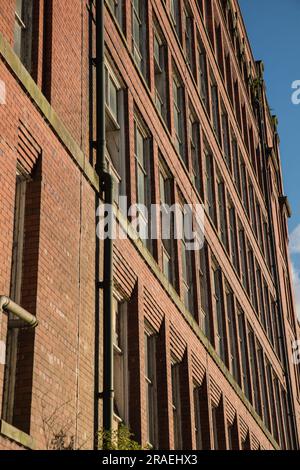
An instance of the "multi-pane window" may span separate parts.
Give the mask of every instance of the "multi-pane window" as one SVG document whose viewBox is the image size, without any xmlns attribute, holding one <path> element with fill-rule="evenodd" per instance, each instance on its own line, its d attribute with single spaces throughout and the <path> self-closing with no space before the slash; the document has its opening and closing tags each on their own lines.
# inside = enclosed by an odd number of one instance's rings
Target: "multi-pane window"
<svg viewBox="0 0 300 470">
<path fill-rule="evenodd" d="M 108 0 L 108 3 L 118 23 L 122 30 L 123 30 L 124 26 L 124 13 L 125 1 L 123 0 Z"/>
<path fill-rule="evenodd" d="M 216 48 L 216 55 L 219 67 L 224 79 L 224 67 L 223 48 L 223 43 L 221 26 L 220 23 L 215 29 L 216 36 L 216 40 L 215 44 Z"/>
<path fill-rule="evenodd" d="M 222 430 L 221 415 L 220 404 L 217 406 L 212 406 L 212 424 L 213 434 L 214 450 L 221 450 L 223 446 L 222 445 L 223 438 L 222 434 Z"/>
<path fill-rule="evenodd" d="M 232 75 L 231 62 L 230 55 L 231 54 L 227 53 L 225 59 L 226 77 L 226 81 L 227 89 L 231 102 L 232 105 L 233 103 L 233 96 L 232 79 Z"/>
<path fill-rule="evenodd" d="M 194 183 L 197 190 L 200 194 L 201 188 L 201 184 L 200 161 L 200 125 L 199 121 L 195 117 L 195 113 L 190 109 L 189 118 L 189 144 L 192 163 L 192 167 L 193 177 Z"/>
<path fill-rule="evenodd" d="M 244 103 L 242 106 L 242 114 L 243 126 L 243 130 L 244 142 L 248 151 L 249 151 L 249 142 L 248 125 L 247 115 L 245 105 Z"/>
<path fill-rule="evenodd" d="M 274 383 L 272 367 L 268 361 L 266 366 L 267 372 L 267 378 L 269 393 L 270 406 L 272 425 L 272 429 L 273 435 L 276 441 L 278 442 L 279 437 L 277 421 L 276 410 L 274 392 Z"/>
<path fill-rule="evenodd" d="M 25 66 L 30 74 L 32 71 L 32 59 L 33 37 L 33 0 L 16 0 L 15 18 L 14 33 L 14 50 Z"/>
<path fill-rule="evenodd" d="M 217 325 L 216 338 L 217 343 L 216 346 L 216 350 L 220 357 L 225 363 L 225 337 L 224 320 L 223 316 L 224 312 L 224 301 L 222 291 L 222 275 L 220 267 L 214 262 L 213 267 L 213 287 L 212 291 L 214 304 L 214 309 L 216 317 L 216 327 Z"/>
<path fill-rule="evenodd" d="M 250 209 L 250 213 L 252 225 L 252 227 L 257 237 L 257 223 L 255 209 L 255 208 L 254 189 L 252 184 L 250 184 L 249 187 L 249 197 Z"/>
<path fill-rule="evenodd" d="M 258 359 L 258 368 L 260 380 L 262 395 L 262 403 L 263 419 L 266 426 L 270 431 L 270 419 L 269 402 L 267 389 L 266 374 L 265 367 L 264 354 L 261 346 L 259 344 L 258 346 L 258 351 L 257 349 Z"/>
<path fill-rule="evenodd" d="M 238 81 L 237 78 L 234 82 L 234 88 L 235 106 L 235 110 L 237 118 L 240 128 L 242 127 L 241 116 L 240 100 L 239 89 Z"/>
<path fill-rule="evenodd" d="M 226 205 L 226 201 L 224 181 L 218 173 L 217 178 L 217 186 L 218 206 L 217 204 L 218 212 L 218 217 L 219 221 L 218 225 L 219 229 L 219 234 L 222 241 L 227 251 L 228 249 L 228 233 L 227 222 Z"/>
<path fill-rule="evenodd" d="M 274 336 L 274 344 L 275 350 L 277 354 L 280 359 L 282 358 L 282 354 L 280 340 L 280 335 L 281 337 L 280 331 L 278 315 L 278 310 L 277 303 L 272 297 L 271 300 L 271 311 Z"/>
<path fill-rule="evenodd" d="M 229 424 L 228 422 L 228 444 L 229 450 L 239 450 L 238 441 L 238 436 L 237 421 L 237 417 L 235 417 L 234 421 L 231 423 Z"/>
<path fill-rule="evenodd" d="M 153 448 L 158 448 L 158 427 L 157 404 L 157 390 L 156 367 L 156 337 L 150 329 L 146 328 L 144 338 L 145 352 L 144 350 L 145 360 L 145 376 L 146 398 L 147 426 L 147 443 Z"/>
<path fill-rule="evenodd" d="M 266 222 L 264 222 L 263 233 L 264 231 L 264 249 L 266 257 L 267 264 L 270 269 L 271 269 L 271 257 L 270 240 L 270 236 L 269 232 L 268 223 Z"/>
<path fill-rule="evenodd" d="M 161 161 L 159 174 L 160 190 L 161 218 L 161 230 L 162 252 L 162 259 L 163 271 L 168 280 L 172 284 L 174 284 L 175 277 L 174 268 L 174 225 L 173 212 L 170 211 L 172 205 L 171 188 L 172 181 L 169 173 L 165 165 Z M 165 222 L 164 218 L 165 218 L 170 229 L 165 234 Z"/>
<path fill-rule="evenodd" d="M 121 85 L 111 67 L 106 63 L 105 70 L 105 88 L 106 110 L 106 162 L 109 170 L 114 178 L 114 199 L 117 204 L 119 200 L 119 196 L 126 194 L 126 169 L 125 154 L 126 150 L 125 123 L 125 113 L 124 92 Z"/>
<path fill-rule="evenodd" d="M 179 222 L 179 227 L 182 227 L 182 236 L 180 241 L 181 261 L 182 283 L 183 295 L 183 299 L 186 309 L 190 311 L 193 315 L 194 311 L 194 299 L 193 290 L 192 267 L 192 251 L 188 249 L 187 245 L 188 241 L 187 235 L 185 232 L 185 219 L 187 216 L 186 210 L 183 205 L 178 215 L 181 219 Z"/>
<path fill-rule="evenodd" d="M 284 427 L 286 431 L 286 447 L 289 451 L 291 448 L 291 439 L 289 423 L 289 419 L 287 403 L 287 395 L 284 389 L 281 386 L 281 392 L 282 410 L 284 423 Z"/>
<path fill-rule="evenodd" d="M 185 131 L 184 133 L 185 125 L 185 114 L 184 110 L 185 104 L 184 93 L 184 89 L 182 83 L 177 74 L 173 74 L 173 104 L 174 118 L 175 140 L 175 146 L 179 154 L 185 163 L 187 163 L 186 155 L 185 142 Z"/>
<path fill-rule="evenodd" d="M 150 157 L 151 149 L 151 140 L 147 131 L 141 122 L 136 118 L 134 123 L 135 151 L 136 173 L 136 200 L 138 205 L 139 229 L 140 238 L 145 241 L 145 243 L 150 249 L 151 245 L 151 241 L 149 236 L 150 224 L 151 185 Z"/>
<path fill-rule="evenodd" d="M 239 229 L 239 248 L 240 254 L 241 268 L 242 282 L 244 287 L 249 294 L 249 281 L 247 265 L 247 256 L 246 245 L 245 234 L 244 230 L 241 226 Z"/>
<path fill-rule="evenodd" d="M 249 347 L 251 371 L 252 381 L 253 385 L 254 401 L 254 405 L 256 410 L 259 415 L 261 415 L 261 398 L 259 388 L 258 365 L 257 363 L 256 352 L 255 338 L 254 333 L 252 329 L 248 328 Z"/>
<path fill-rule="evenodd" d="M 258 201 L 256 201 L 256 212 L 257 222 L 258 240 L 259 244 L 262 251 L 264 252 L 263 236 L 262 217 L 260 205 Z"/>
<path fill-rule="evenodd" d="M 201 387 L 196 386 L 194 389 L 194 397 L 195 419 L 195 423 L 196 445 L 196 449 L 199 450 L 203 450 L 203 434 L 201 406 Z"/>
<path fill-rule="evenodd" d="M 205 192 L 205 202 L 207 210 L 209 215 L 216 226 L 216 205 L 215 194 L 214 179 L 213 158 L 210 150 L 206 149 L 205 154 L 205 187 L 206 191 Z"/>
<path fill-rule="evenodd" d="M 121 301 L 116 297 L 114 298 L 113 333 L 114 355 L 114 389 L 115 393 L 114 406 L 114 411 L 116 424 L 123 423 L 128 424 L 128 349 L 127 338 L 128 340 L 127 331 L 127 304 Z"/>
<path fill-rule="evenodd" d="M 204 105 L 208 111 L 208 83 L 207 62 L 207 58 L 205 49 L 200 37 L 198 35 L 198 71 L 199 89 L 200 95 Z"/>
<path fill-rule="evenodd" d="M 276 376 L 274 383 L 275 398 L 276 406 L 278 421 L 279 434 L 279 438 L 281 449 L 285 449 L 286 447 L 285 433 L 283 419 L 281 404 L 280 391 L 280 385 L 279 380 Z"/>
<path fill-rule="evenodd" d="M 241 185 L 240 162 L 238 145 L 236 140 L 234 137 L 232 140 L 232 151 L 233 163 L 234 181 L 239 194 L 241 195 L 242 192 Z"/>
<path fill-rule="evenodd" d="M 148 45 L 147 36 L 147 2 L 144 0 L 132 0 L 132 47 L 134 59 L 137 66 L 143 75 L 146 79 L 148 78 L 147 51 L 147 43 Z"/>
<path fill-rule="evenodd" d="M 178 37 L 181 41 L 181 21 L 180 4 L 180 0 L 170 0 L 170 6 L 171 18 L 177 34 Z"/>
<path fill-rule="evenodd" d="M 249 216 L 249 201 L 247 187 L 248 187 L 247 178 L 247 172 L 245 164 L 243 163 L 241 166 L 241 174 L 242 194 L 242 198 L 245 210 Z"/>
<path fill-rule="evenodd" d="M 257 313 L 258 309 L 257 290 L 255 271 L 255 264 L 253 250 L 248 245 L 248 262 L 250 279 L 250 283 L 251 301 L 254 308 Z"/>
<path fill-rule="evenodd" d="M 210 325 L 210 316 L 209 293 L 209 274 L 207 256 L 208 258 L 208 250 L 206 242 L 202 248 L 199 252 L 200 259 L 199 261 L 200 267 L 200 288 L 201 306 L 200 327 L 207 337 L 211 340 Z"/>
<path fill-rule="evenodd" d="M 238 345 L 235 315 L 234 298 L 232 290 L 227 285 L 226 290 L 226 297 L 227 313 L 229 334 L 230 346 L 230 370 L 233 376 L 238 383 L 239 381 L 239 377 L 238 354 Z"/>
<path fill-rule="evenodd" d="M 15 209 L 14 228 L 14 238 L 12 258 L 11 297 L 13 301 L 20 305 L 22 294 L 22 280 L 24 268 L 23 266 L 24 248 L 25 228 L 26 218 L 25 214 L 26 204 L 26 195 L 28 184 L 27 177 L 18 173 L 16 181 Z M 19 338 L 20 329 L 12 328 L 8 330 L 7 340 L 6 357 L 5 375 L 3 401 L 3 419 L 11 425 L 14 421 L 15 404 L 16 388 L 16 380 L 18 365 L 18 358 L 21 356 L 18 354 Z M 16 318 L 10 313 L 10 321 Z"/>
<path fill-rule="evenodd" d="M 181 407 L 180 372 L 180 364 L 175 362 L 171 366 L 172 386 L 172 397 L 173 419 L 174 443 L 174 450 L 182 450 L 182 428 Z"/>
<path fill-rule="evenodd" d="M 231 170 L 231 152 L 230 147 L 229 132 L 228 115 L 223 106 L 222 111 L 222 138 L 224 155 L 229 169 Z"/>
<path fill-rule="evenodd" d="M 219 121 L 219 100 L 218 89 L 217 85 L 215 81 L 211 84 L 211 90 L 212 110 L 212 116 L 213 128 L 216 134 L 218 140 L 221 145 L 220 119 Z"/>
<path fill-rule="evenodd" d="M 264 285 L 264 291 L 265 307 L 265 311 L 267 327 L 267 334 L 272 344 L 274 344 L 273 333 L 271 317 L 270 303 L 270 299 L 268 287 L 266 283 Z"/>
<path fill-rule="evenodd" d="M 166 123 L 168 123 L 168 104 L 167 73 L 167 48 L 165 40 L 160 29 L 157 24 L 155 24 L 154 31 L 154 69 L 155 75 L 155 99 L 156 107 Z"/>
<path fill-rule="evenodd" d="M 195 51 L 194 42 L 194 19 L 188 5 L 185 6 L 184 17 L 184 23 L 185 43 L 185 47 L 186 59 L 189 66 L 193 74 L 195 74 L 195 60 L 194 49 Z"/>
<path fill-rule="evenodd" d="M 237 236 L 237 232 L 236 213 L 235 208 L 231 200 L 229 202 L 229 222 L 230 240 L 231 258 L 234 266 L 238 273 L 239 273 L 240 269 L 239 265 L 238 248 Z"/>
<path fill-rule="evenodd" d="M 257 286 L 259 301 L 259 305 L 260 319 L 265 330 L 266 330 L 266 323 L 265 308 L 264 299 L 263 286 L 262 275 L 260 267 L 259 267 L 257 263 L 256 275 L 257 281 Z"/>
<path fill-rule="evenodd" d="M 242 366 L 242 379 L 244 392 L 247 398 L 250 400 L 250 390 L 249 373 L 248 350 L 247 345 L 246 334 L 246 330 L 244 314 L 240 307 L 237 309 L 239 310 L 238 315 L 239 337 L 241 354 Z"/>
</svg>

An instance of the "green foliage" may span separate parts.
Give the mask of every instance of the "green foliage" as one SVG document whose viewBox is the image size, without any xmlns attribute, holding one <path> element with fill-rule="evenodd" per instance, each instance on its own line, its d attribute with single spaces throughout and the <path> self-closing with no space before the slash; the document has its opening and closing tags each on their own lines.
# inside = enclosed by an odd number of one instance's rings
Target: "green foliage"
<svg viewBox="0 0 300 470">
<path fill-rule="evenodd" d="M 127 427 L 123 425 L 120 425 L 117 431 L 107 432 L 102 429 L 99 433 L 99 449 L 112 450 L 144 450 L 137 442 L 133 440 L 133 435 Z"/>
</svg>

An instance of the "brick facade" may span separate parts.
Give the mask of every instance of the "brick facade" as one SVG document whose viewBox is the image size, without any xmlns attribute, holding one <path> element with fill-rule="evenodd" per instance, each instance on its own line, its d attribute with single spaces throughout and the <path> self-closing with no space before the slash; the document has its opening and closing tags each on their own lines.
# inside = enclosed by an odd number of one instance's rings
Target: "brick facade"
<svg viewBox="0 0 300 470">
<path fill-rule="evenodd" d="M 124 374 L 124 408 L 129 410 L 126 422 L 139 442 L 146 446 L 153 425 L 156 447 L 173 450 L 177 439 L 174 432 L 179 417 L 182 449 L 249 449 L 294 448 L 299 437 L 300 415 L 299 372 L 292 362 L 292 343 L 299 335 L 292 294 L 287 232 L 288 202 L 283 193 L 276 119 L 270 115 L 262 75 L 262 65 L 254 61 L 237 1 L 178 1 L 178 32 L 172 21 L 169 0 L 150 0 L 145 3 L 143 30 L 143 75 L 134 61 L 132 27 L 133 13 L 131 0 L 124 0 L 121 27 L 108 1 L 105 12 L 107 63 L 123 91 L 125 188 L 130 204 L 138 201 L 135 149 L 135 123 L 138 119 L 147 130 L 151 202 L 159 202 L 161 159 L 168 170 L 172 200 L 204 204 L 206 212 L 205 226 L 207 273 L 204 289 L 208 294 L 209 340 L 201 321 L 205 309 L 199 252 L 193 252 L 190 262 L 193 309 L 186 306 L 181 243 L 175 243 L 173 251 L 174 277 L 171 284 L 163 272 L 162 240 L 155 240 L 150 252 L 141 240 L 135 240 L 133 230 L 118 210 L 118 224 L 128 231 L 128 239 L 116 241 L 114 248 L 114 275 L 116 296 L 127 308 Z M 88 52 L 95 49 L 89 2 L 84 1 L 34 0 L 34 34 L 31 77 L 14 52 L 15 2 L 0 0 L 0 78 L 6 85 L 6 105 L 0 105 L 0 199 L 1 231 L 0 295 L 12 296 L 12 282 L 17 170 L 27 177 L 25 205 L 20 305 L 39 318 L 36 330 L 21 330 L 18 334 L 16 381 L 12 420 L 8 423 L 0 416 L 0 449 L 53 448 L 55 437 L 62 431 L 66 445 L 71 442 L 75 448 L 89 449 L 93 447 L 95 406 L 103 407 L 95 398 L 95 323 L 98 292 L 96 288 L 96 195 L 99 188 L 92 150 L 95 95 L 89 91 L 94 78 Z M 166 121 L 155 107 L 156 89 L 154 38 L 154 22 L 162 33 L 166 55 Z M 154 422 L 149 419 L 149 401 L 145 351 L 145 324 L 155 336 L 155 370 L 153 374 Z M 176 124 L 173 76 L 175 69 L 181 81 L 183 126 L 182 130 L 183 158 L 176 146 Z M 198 128 L 199 144 L 196 156 L 199 167 L 200 190 L 195 185 L 196 166 L 187 123 L 192 109 Z M 211 150 L 213 177 L 212 191 L 216 217 L 210 214 L 205 147 Z M 200 43 L 203 50 L 207 73 L 206 101 L 201 97 Z M 4 408 L 6 367 L 0 364 L 0 410 Z M 174 364 L 178 366 L 180 407 L 174 406 Z M 0 341 L 7 342 L 8 319 L 4 312 L 0 318 Z M 244 274 L 241 230 L 246 239 L 246 261 Z M 99 379 L 101 388 L 103 362 L 101 346 Z M 216 114 L 212 95 L 217 92 L 218 109 Z M 217 299 L 216 276 L 220 279 L 219 304 Z M 289 419 L 287 414 L 295 414 L 297 426 Z M 102 341 L 102 317 L 100 309 L 100 345 Z M 223 212 L 219 195 L 224 188 Z M 225 119 L 229 122 L 226 145 Z M 104 257 L 100 246 L 100 265 Z M 258 108 L 264 125 L 261 129 Z M 281 337 L 286 337 L 287 351 Z M 236 143 L 239 157 L 233 152 Z"/>
</svg>

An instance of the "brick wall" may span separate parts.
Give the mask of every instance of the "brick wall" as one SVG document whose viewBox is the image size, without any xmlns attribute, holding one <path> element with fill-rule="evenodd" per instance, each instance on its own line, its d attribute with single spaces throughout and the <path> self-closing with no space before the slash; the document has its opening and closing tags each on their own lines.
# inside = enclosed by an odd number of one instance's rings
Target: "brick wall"
<svg viewBox="0 0 300 470">
<path fill-rule="evenodd" d="M 0 79 L 5 82 L 7 90 L 7 104 L 0 107 L 0 252 L 0 294 L 10 295 L 16 172 L 18 162 L 27 168 L 31 176 L 26 208 L 24 275 L 22 291 L 22 305 L 38 317 L 39 327 L 33 332 L 21 332 L 19 352 L 22 368 L 17 374 L 17 384 L 23 395 L 17 394 L 14 425 L 32 436 L 38 449 L 49 447 L 55 434 L 64 429 L 67 442 L 74 438 L 76 448 L 93 448 L 94 426 L 95 298 L 98 293 L 95 289 L 95 184 L 93 169 L 89 164 L 89 131 L 92 126 L 89 120 L 89 101 L 88 14 L 86 2 L 45 1 L 39 1 L 37 32 L 39 46 L 36 51 L 33 78 L 50 103 L 48 108 L 21 67 L 17 76 L 2 54 L 0 58 Z M 213 448 L 211 407 L 216 405 L 221 431 L 220 447 L 228 447 L 227 421 L 231 419 L 236 423 L 233 445 L 237 448 L 260 445 L 264 449 L 274 448 L 274 442 L 226 367 L 219 359 L 197 324 L 199 317 L 193 318 L 183 307 L 178 266 L 176 270 L 176 291 L 169 285 L 163 275 L 159 240 L 152 258 L 141 243 L 129 239 L 116 242 L 114 256 L 115 288 L 128 303 L 129 385 L 129 424 L 137 439 L 145 445 L 147 437 L 147 421 L 145 389 L 144 324 L 146 320 L 157 335 L 157 355 L 159 446 L 165 449 L 174 448 L 171 367 L 171 355 L 180 361 L 182 407 L 183 447 L 196 447 L 194 402 L 193 391 L 195 384 L 200 387 L 200 406 L 203 425 L 204 448 Z M 154 159 L 152 196 L 157 199 L 159 193 L 158 170 L 158 150 L 162 153 L 174 178 L 172 199 L 177 199 L 179 191 L 188 202 L 203 202 L 193 187 L 190 171 L 179 158 L 174 145 L 174 123 L 173 108 L 170 104 L 170 127 L 166 127 L 156 111 L 154 103 L 155 85 L 151 19 L 156 15 L 168 43 L 168 72 L 171 77 L 173 60 L 185 85 L 185 95 L 193 104 L 202 129 L 201 144 L 208 139 L 217 163 L 270 289 L 274 295 L 273 281 L 233 182 L 211 126 L 210 117 L 200 99 L 196 83 L 186 62 L 181 44 L 176 38 L 168 13 L 169 1 L 166 9 L 160 0 L 149 1 L 149 85 L 141 77 L 131 55 L 131 3 L 125 0 L 125 35 L 121 33 L 111 12 L 106 11 L 106 44 L 111 64 L 122 79 L 125 91 L 127 180 L 129 202 L 136 202 L 133 113 L 138 108 L 152 136 Z M 217 258 L 224 276 L 229 280 L 283 387 L 286 385 L 281 365 L 259 321 L 213 225 L 208 218 L 206 233 L 210 248 L 209 252 Z M 251 163 L 244 139 L 235 117 L 240 111 L 230 102 L 213 51 L 196 5 L 190 5 L 216 78 L 245 162 L 262 206 L 265 200 Z M 227 35 L 223 32 L 223 41 L 231 52 L 233 77 L 238 77 L 241 97 L 246 104 L 249 123 L 258 131 L 250 100 Z M 14 4 L 0 0 L 0 33 L 13 46 Z M 216 1 L 209 15 L 208 22 L 211 37 L 215 20 L 226 26 Z M 18 447 L 17 443 L 0 436 L 0 448 L 11 449 Z M 6 340 L 7 319 L 5 314 L 1 319 L 0 340 Z M 26 134 L 25 151 L 20 149 L 20 129 Z M 199 279 L 195 276 L 196 303 L 199 307 Z M 255 67 L 250 47 L 246 44 L 247 60 Z M 3 390 L 4 366 L 0 364 L 0 390 Z M 285 317 L 286 328 L 292 339 L 295 333 Z M 102 380 L 102 363 L 100 359 L 100 388 Z M 103 329 L 100 314 L 100 342 Z M 180 266 L 178 249 L 175 262 Z M 201 171 L 203 176 L 205 166 L 201 160 Z M 272 141 L 272 127 L 267 138 Z M 45 109 L 49 110 L 47 122 Z M 280 195 L 280 187 L 274 198 Z M 169 89 L 172 97 L 171 79 Z M 101 246 L 100 263 L 103 257 Z"/>
</svg>

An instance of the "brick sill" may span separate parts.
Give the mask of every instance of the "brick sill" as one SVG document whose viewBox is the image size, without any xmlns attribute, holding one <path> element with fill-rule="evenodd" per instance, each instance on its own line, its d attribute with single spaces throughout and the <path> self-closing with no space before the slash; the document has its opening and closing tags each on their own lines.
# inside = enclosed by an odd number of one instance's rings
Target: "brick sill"
<svg viewBox="0 0 300 470">
<path fill-rule="evenodd" d="M 11 425 L 2 420 L 0 420 L 0 435 L 1 435 L 11 440 L 27 449 L 31 450 L 35 450 L 35 445 L 34 441 L 32 437 Z"/>
</svg>

